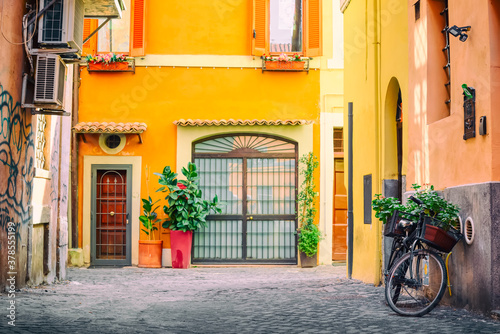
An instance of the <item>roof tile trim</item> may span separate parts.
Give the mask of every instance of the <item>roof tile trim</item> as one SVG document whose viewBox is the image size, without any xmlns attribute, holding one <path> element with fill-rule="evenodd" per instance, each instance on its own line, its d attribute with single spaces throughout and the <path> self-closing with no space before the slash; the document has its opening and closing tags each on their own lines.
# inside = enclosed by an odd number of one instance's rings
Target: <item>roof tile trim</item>
<svg viewBox="0 0 500 334">
<path fill-rule="evenodd" d="M 182 126 L 224 126 L 247 125 L 306 125 L 314 123 L 312 120 L 303 120 L 299 119 L 289 120 L 260 120 L 256 119 L 250 120 L 232 119 L 224 120 L 226 119 L 216 120 L 208 120 L 194 119 L 196 120 L 189 119 L 185 120 L 181 119 L 173 122 L 175 125 Z"/>
<path fill-rule="evenodd" d="M 141 123 L 137 122 L 131 123 L 99 122 L 80 122 L 73 127 L 74 133 L 130 133 L 134 134 L 146 132 L 147 127 L 146 123 Z"/>
</svg>

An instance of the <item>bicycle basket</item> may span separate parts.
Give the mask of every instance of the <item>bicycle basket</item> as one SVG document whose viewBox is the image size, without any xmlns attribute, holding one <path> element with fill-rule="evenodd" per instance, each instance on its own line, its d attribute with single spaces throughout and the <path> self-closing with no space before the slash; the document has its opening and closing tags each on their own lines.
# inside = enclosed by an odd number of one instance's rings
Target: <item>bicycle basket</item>
<svg viewBox="0 0 500 334">
<path fill-rule="evenodd" d="M 418 219 L 418 216 L 406 212 L 395 210 L 391 218 L 387 221 L 384 227 L 384 236 L 390 237 L 394 237 L 400 235 L 404 235 L 404 231 L 403 230 L 399 228 L 398 223 L 403 219 L 410 220 L 414 221 Z"/>
<path fill-rule="evenodd" d="M 457 242 L 463 238 L 463 236 L 460 231 L 452 227 L 447 231 L 440 227 L 444 225 L 444 223 L 438 220 L 431 217 L 425 216 L 424 219 L 424 225 L 421 232 L 421 238 L 425 243 L 434 248 L 438 250 L 443 252 L 448 253 L 453 249 Z"/>
</svg>

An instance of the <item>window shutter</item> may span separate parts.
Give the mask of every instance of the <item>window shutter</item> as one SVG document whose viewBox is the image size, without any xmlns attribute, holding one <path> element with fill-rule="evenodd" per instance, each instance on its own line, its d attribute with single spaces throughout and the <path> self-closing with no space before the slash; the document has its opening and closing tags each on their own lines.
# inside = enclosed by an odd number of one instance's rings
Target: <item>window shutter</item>
<svg viewBox="0 0 500 334">
<path fill-rule="evenodd" d="M 321 15 L 321 10 L 322 0 L 305 0 L 306 7 L 305 16 L 306 29 L 305 34 L 305 55 L 310 57 L 321 56 L 322 54 L 322 38 Z"/>
<path fill-rule="evenodd" d="M 269 0 L 253 0 L 253 20 L 252 43 L 252 55 L 259 56 L 263 55 L 267 52 L 268 42 L 268 6 Z"/>
<path fill-rule="evenodd" d="M 130 51 L 130 56 L 141 56 L 145 55 L 145 4 L 146 0 L 131 0 L 131 28 Z"/>
<path fill-rule="evenodd" d="M 97 53 L 97 33 L 96 33 L 84 44 L 83 45 L 82 51 L 82 55 L 93 55 Z M 85 40 L 98 26 L 98 20 L 96 19 L 84 19 L 83 36 L 83 40 Z"/>
</svg>

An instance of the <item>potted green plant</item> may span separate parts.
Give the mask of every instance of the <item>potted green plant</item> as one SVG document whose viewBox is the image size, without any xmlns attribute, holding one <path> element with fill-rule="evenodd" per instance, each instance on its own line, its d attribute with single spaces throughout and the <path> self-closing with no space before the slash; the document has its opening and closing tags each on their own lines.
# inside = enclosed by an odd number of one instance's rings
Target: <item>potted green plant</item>
<svg viewBox="0 0 500 334">
<path fill-rule="evenodd" d="M 426 185 L 423 187 L 417 184 L 412 184 L 412 189 L 416 192 L 412 195 L 423 202 L 423 207 L 424 211 L 429 217 L 433 218 L 431 224 L 440 227 L 446 231 L 453 227 L 454 228 L 460 225 L 458 215 L 460 210 L 458 206 L 453 204 L 441 197 L 435 189 L 433 185 Z M 417 216 L 420 211 L 419 205 L 412 201 L 408 201 L 403 205 L 397 198 L 391 197 L 385 197 L 380 194 L 376 194 L 375 198 L 372 202 L 372 208 L 375 212 L 375 216 L 385 224 L 392 216 L 396 210 L 410 213 Z"/>
<path fill-rule="evenodd" d="M 301 267 L 315 267 L 317 263 L 318 244 L 321 239 L 321 233 L 318 228 L 314 223 L 316 213 L 315 202 L 318 194 L 314 189 L 314 172 L 318 165 L 316 158 L 311 151 L 299 159 L 301 167 L 300 173 L 305 177 L 298 195 L 299 214 L 298 245 Z"/>
<path fill-rule="evenodd" d="M 163 223 L 161 227 L 170 229 L 172 262 L 172 268 L 188 268 L 190 264 L 190 259 L 192 243 L 192 233 L 203 226 L 206 226 L 206 216 L 212 211 L 216 213 L 221 213 L 217 195 L 213 198 L 212 202 L 202 199 L 202 192 L 199 186 L 199 179 L 196 164 L 189 162 L 187 168 L 182 167 L 182 173 L 186 178 L 186 180 L 178 180 L 176 173 L 172 172 L 170 166 L 166 166 L 161 174 L 155 173 L 159 178 L 159 183 L 163 186 L 156 191 L 167 192 L 165 199 L 168 201 L 163 207 L 164 212 L 169 216 L 168 220 Z"/>
<path fill-rule="evenodd" d="M 460 210 L 458 206 L 451 203 L 441 197 L 431 184 L 423 187 L 417 184 L 413 184 L 412 189 L 416 192 L 412 195 L 422 202 L 421 206 L 410 200 L 404 205 L 400 203 L 398 199 L 391 197 L 386 198 L 377 193 L 372 203 L 372 208 L 376 212 L 375 216 L 385 224 L 384 235 L 389 236 L 403 234 L 403 232 L 396 223 L 397 219 L 402 218 L 408 219 L 417 222 L 422 208 L 425 214 L 423 228 L 420 236 L 429 245 L 442 251 L 448 252 L 462 237 L 460 230 L 459 219 L 458 215 Z"/>
<path fill-rule="evenodd" d="M 161 221 L 157 217 L 156 211 L 159 207 L 159 205 L 155 206 L 160 200 L 153 202 L 152 198 L 148 195 L 148 199 L 142 199 L 143 215 L 139 216 L 139 219 L 143 227 L 141 230 L 148 236 L 148 240 L 139 240 L 139 267 L 156 268 L 161 268 L 162 264 L 162 240 L 154 240 L 154 231 L 159 230 L 155 225 Z"/>
</svg>

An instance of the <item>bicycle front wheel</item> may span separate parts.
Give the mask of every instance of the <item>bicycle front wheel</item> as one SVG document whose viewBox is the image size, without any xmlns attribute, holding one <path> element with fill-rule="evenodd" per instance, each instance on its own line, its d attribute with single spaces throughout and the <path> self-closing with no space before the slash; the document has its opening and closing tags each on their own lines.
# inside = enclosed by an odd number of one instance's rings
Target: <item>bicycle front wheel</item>
<svg viewBox="0 0 500 334">
<path fill-rule="evenodd" d="M 445 265 L 440 256 L 429 250 L 425 249 L 408 253 L 402 256 L 393 267 L 389 275 L 385 290 L 386 299 L 392 310 L 401 315 L 406 316 L 423 316 L 432 310 L 439 302 L 444 294 L 446 286 L 447 276 Z"/>
</svg>

